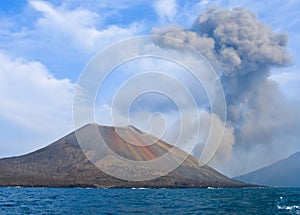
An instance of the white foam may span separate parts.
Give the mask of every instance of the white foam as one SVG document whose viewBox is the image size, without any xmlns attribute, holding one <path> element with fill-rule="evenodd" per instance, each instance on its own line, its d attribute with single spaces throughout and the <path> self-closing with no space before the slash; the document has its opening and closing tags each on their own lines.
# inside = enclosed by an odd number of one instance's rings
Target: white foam
<svg viewBox="0 0 300 215">
<path fill-rule="evenodd" d="M 276 207 L 280 210 L 292 210 L 297 209 L 295 210 L 300 210 L 300 206 L 295 205 L 293 206 L 278 206 Z"/>
<path fill-rule="evenodd" d="M 138 188 L 133 187 L 130 189 L 139 189 L 140 190 L 149 189 L 151 188 L 142 188 L 144 187 Z"/>
</svg>

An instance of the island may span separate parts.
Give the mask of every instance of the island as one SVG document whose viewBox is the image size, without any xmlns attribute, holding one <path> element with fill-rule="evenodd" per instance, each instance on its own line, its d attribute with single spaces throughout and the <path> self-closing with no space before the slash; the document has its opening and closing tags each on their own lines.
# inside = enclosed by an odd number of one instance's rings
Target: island
<svg viewBox="0 0 300 215">
<path fill-rule="evenodd" d="M 25 155 L 0 159 L 0 186 L 48 187 L 81 187 L 104 188 L 193 188 L 221 187 L 223 188 L 234 187 L 248 187 L 253 185 L 230 179 L 207 165 L 199 165 L 199 161 L 191 155 L 186 155 L 186 152 L 178 148 L 174 152 L 174 157 L 179 156 L 186 156 L 186 159 L 175 169 L 164 175 L 160 175 L 153 179 L 142 181 L 131 181 L 118 178 L 105 173 L 92 162 L 83 151 L 76 136 L 76 131 L 84 132 L 89 140 L 89 133 L 93 130 L 97 129 L 113 151 L 123 157 L 137 161 L 146 161 L 150 159 L 154 159 L 170 151 L 170 149 L 176 147 L 158 139 L 152 145 L 142 145 L 144 141 L 150 138 L 155 139 L 152 135 L 149 135 L 132 126 L 125 126 L 121 128 L 106 126 L 101 126 L 93 123 L 88 124 L 43 148 Z M 122 163 L 115 162 L 116 157 L 109 155 L 101 160 L 101 164 L 109 167 L 119 169 L 124 167 Z M 137 137 L 132 134 L 135 132 L 146 135 Z M 138 144 L 129 143 L 126 139 L 138 142 Z M 125 172 L 131 175 L 129 166 Z M 124 139 L 124 135 L 129 137 Z"/>
</svg>

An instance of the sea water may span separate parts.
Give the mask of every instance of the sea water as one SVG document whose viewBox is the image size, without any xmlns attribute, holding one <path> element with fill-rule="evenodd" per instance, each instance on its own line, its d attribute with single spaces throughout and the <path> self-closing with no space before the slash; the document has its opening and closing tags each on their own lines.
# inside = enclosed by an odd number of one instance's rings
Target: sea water
<svg viewBox="0 0 300 215">
<path fill-rule="evenodd" d="M 300 188 L 238 188 L 216 189 L 212 188 L 204 189 L 125 189 L 95 189 L 73 188 L 35 188 L 7 187 L 5 188 L 0 188 L 0 214 L 300 214 Z"/>
</svg>

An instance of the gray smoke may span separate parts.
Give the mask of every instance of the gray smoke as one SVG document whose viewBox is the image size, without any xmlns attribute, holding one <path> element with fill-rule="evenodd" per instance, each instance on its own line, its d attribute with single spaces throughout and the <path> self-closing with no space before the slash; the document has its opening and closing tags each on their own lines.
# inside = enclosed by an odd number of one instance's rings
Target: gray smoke
<svg viewBox="0 0 300 215">
<path fill-rule="evenodd" d="M 178 26 L 172 26 L 153 30 L 154 34 L 174 37 L 184 41 L 196 48 L 208 59 L 220 76 L 226 97 L 227 107 L 227 123 L 234 128 L 235 143 L 232 157 L 228 164 L 236 166 L 221 167 L 215 162 L 215 167 L 220 167 L 224 173 L 231 175 L 243 173 L 254 169 L 278 159 L 278 153 L 281 152 L 284 156 L 296 147 L 300 148 L 296 142 L 299 138 L 300 117 L 293 103 L 285 99 L 276 82 L 269 79 L 272 67 L 283 67 L 291 65 L 293 60 L 286 48 L 288 38 L 286 34 L 274 32 L 271 28 L 259 21 L 255 14 L 241 8 L 230 10 L 218 8 L 211 8 L 206 12 L 200 15 L 195 21 L 190 29 L 186 30 Z M 172 48 L 172 44 L 166 39 L 157 43 L 161 46 Z M 261 158 L 257 150 L 268 153 L 265 157 Z M 242 164 L 242 159 L 248 162 L 243 165 L 236 165 L 237 163 Z"/>
</svg>

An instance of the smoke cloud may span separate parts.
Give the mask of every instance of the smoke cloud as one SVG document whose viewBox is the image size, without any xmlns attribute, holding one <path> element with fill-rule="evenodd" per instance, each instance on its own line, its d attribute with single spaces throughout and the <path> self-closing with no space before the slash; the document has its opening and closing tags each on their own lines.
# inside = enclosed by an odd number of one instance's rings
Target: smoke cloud
<svg viewBox="0 0 300 215">
<path fill-rule="evenodd" d="M 293 150 L 300 148 L 297 142 L 300 136 L 297 131 L 300 127 L 300 116 L 293 101 L 287 100 L 281 92 L 277 83 L 269 78 L 273 67 L 285 67 L 292 64 L 293 60 L 287 49 L 288 38 L 287 34 L 274 32 L 270 27 L 260 21 L 257 16 L 245 9 L 240 8 L 231 10 L 216 8 L 212 8 L 197 17 L 190 29 L 184 29 L 179 26 L 171 26 L 153 29 L 153 34 L 168 36 L 182 40 L 199 50 L 209 61 L 220 76 L 227 102 L 227 127 L 232 129 L 232 136 L 227 136 L 229 148 L 221 147 L 210 164 L 227 175 L 235 175 L 247 172 L 263 166 L 281 158 L 279 154 L 284 157 Z M 159 46 L 167 48 L 177 48 L 167 38 L 156 42 Z M 262 157 L 262 152 L 269 152 Z M 227 165 L 223 164 L 227 160 Z"/>
</svg>

